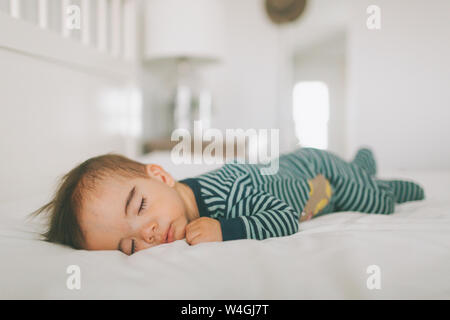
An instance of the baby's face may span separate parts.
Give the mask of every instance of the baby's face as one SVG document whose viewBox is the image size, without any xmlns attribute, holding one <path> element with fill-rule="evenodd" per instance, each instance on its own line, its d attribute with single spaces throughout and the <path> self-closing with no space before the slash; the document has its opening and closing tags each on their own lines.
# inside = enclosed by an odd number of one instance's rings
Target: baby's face
<svg viewBox="0 0 450 320">
<path fill-rule="evenodd" d="M 185 238 L 185 228 L 188 222 L 185 204 L 175 187 L 175 182 L 171 176 L 160 167 L 155 165 L 147 165 L 149 177 L 127 178 L 118 176 L 106 178 L 97 183 L 94 191 L 89 192 L 83 203 L 80 215 L 80 223 L 86 243 L 85 249 L 92 250 L 119 250 L 128 254 L 157 245 Z"/>
</svg>

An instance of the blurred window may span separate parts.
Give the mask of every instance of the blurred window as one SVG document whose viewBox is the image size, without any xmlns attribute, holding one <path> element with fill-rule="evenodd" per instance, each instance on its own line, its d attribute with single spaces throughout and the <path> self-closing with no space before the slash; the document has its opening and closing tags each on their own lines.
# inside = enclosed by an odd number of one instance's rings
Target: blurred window
<svg viewBox="0 0 450 320">
<path fill-rule="evenodd" d="M 328 148 L 328 131 L 329 109 L 329 92 L 328 87 L 324 82 L 316 81 L 303 81 L 296 84 L 293 91 L 293 115 L 295 126 L 296 135 L 299 140 L 300 145 L 304 147 L 312 147 L 322 149 Z"/>
</svg>

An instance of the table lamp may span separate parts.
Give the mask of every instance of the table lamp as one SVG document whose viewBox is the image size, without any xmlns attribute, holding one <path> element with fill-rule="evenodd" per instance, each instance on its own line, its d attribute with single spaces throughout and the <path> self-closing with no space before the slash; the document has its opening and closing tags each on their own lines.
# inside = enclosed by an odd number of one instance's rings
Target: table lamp
<svg viewBox="0 0 450 320">
<path fill-rule="evenodd" d="M 224 9 L 222 0 L 147 0 L 145 10 L 145 40 L 144 57 L 146 61 L 154 63 L 170 63 L 176 66 L 176 86 L 173 99 L 174 105 L 174 127 L 191 130 L 193 121 L 192 108 L 193 100 L 198 102 L 199 119 L 204 127 L 209 127 L 211 113 L 212 101 L 210 92 L 204 87 L 198 97 L 194 97 L 193 86 L 198 85 L 195 73 L 205 66 L 217 63 L 221 60 L 224 48 L 223 43 Z"/>
</svg>

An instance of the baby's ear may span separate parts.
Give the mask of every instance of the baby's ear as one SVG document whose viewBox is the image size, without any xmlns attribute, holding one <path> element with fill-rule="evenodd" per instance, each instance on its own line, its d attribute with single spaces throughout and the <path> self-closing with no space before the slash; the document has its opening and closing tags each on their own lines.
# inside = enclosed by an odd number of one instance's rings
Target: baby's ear
<svg viewBox="0 0 450 320">
<path fill-rule="evenodd" d="M 148 175 L 152 178 L 156 178 L 165 183 L 169 186 L 172 187 L 175 185 L 175 181 L 171 175 L 160 166 L 156 164 L 149 164 L 145 166 L 145 169 Z"/>
<path fill-rule="evenodd" d="M 153 177 L 154 175 L 154 171 L 156 171 L 156 169 L 157 165 L 153 164 L 149 164 L 145 165 L 145 170 L 148 176 Z"/>
</svg>

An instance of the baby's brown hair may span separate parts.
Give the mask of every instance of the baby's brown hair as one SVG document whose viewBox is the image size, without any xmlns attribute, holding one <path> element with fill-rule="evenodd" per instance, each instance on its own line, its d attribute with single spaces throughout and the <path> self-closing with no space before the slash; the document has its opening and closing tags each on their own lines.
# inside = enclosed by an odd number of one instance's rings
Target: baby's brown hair
<svg viewBox="0 0 450 320">
<path fill-rule="evenodd" d="M 82 203 L 88 192 L 94 190 L 97 182 L 109 175 L 117 174 L 122 177 L 132 178 L 135 177 L 148 177 L 145 170 L 145 165 L 118 154 L 111 153 L 91 158 L 80 164 L 62 177 L 54 195 L 52 200 L 31 214 L 32 216 L 36 216 L 44 212 L 48 214 L 48 229 L 43 235 L 46 241 L 66 245 L 76 249 L 83 249 L 84 239 L 78 218 Z"/>
</svg>

